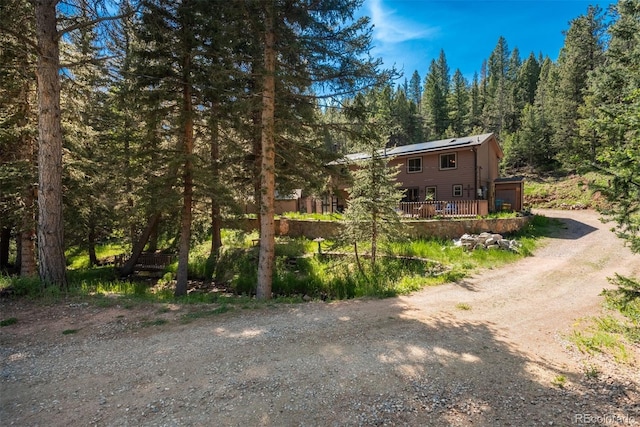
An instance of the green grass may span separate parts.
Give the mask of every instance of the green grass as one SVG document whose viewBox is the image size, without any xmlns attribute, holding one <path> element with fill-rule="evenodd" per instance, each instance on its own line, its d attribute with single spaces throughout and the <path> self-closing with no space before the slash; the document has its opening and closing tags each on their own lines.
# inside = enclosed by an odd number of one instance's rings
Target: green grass
<svg viewBox="0 0 640 427">
<path fill-rule="evenodd" d="M 558 375 L 552 380 L 552 384 L 559 388 L 564 388 L 566 384 L 567 380 L 566 376 L 562 375 Z"/>
<path fill-rule="evenodd" d="M 498 250 L 469 252 L 447 240 L 419 239 L 390 244 L 381 248 L 376 266 L 372 267 L 367 257 L 362 258 L 363 272 L 357 267 L 351 245 L 339 247 L 335 242 L 328 240 L 321 243 L 322 255 L 318 255 L 318 244 L 311 239 L 278 237 L 276 241 L 276 254 L 272 291 L 279 302 L 298 302 L 310 299 L 344 299 L 364 296 L 383 297 L 407 294 L 426 287 L 459 280 L 480 269 L 495 268 L 531 254 L 541 237 L 552 234 L 556 224 L 546 218 L 536 216 L 524 230 L 514 236 L 520 244 L 519 253 Z M 38 280 L 0 276 L 0 289 L 11 286 L 15 296 L 55 301 L 61 298 L 87 300 L 98 306 L 107 307 L 117 305 L 132 307 L 145 302 L 156 303 L 177 302 L 181 304 L 236 304 L 247 307 L 255 294 L 257 279 L 258 247 L 251 242 L 258 234 L 223 229 L 223 248 L 215 259 L 209 258 L 210 240 L 194 245 L 190 252 L 189 278 L 213 281 L 226 287 L 232 294 L 193 292 L 179 298 L 173 297 L 176 265 L 171 266 L 154 288 L 145 283 L 119 279 L 113 267 L 77 268 L 68 270 L 69 287 L 64 290 L 54 287 L 43 288 Z M 67 252 L 72 265 L 80 265 L 88 258 L 82 249 Z M 122 248 L 111 244 L 100 253 L 119 252 Z M 368 245 L 364 243 L 359 245 L 360 255 L 368 251 Z M 344 253 L 340 257 L 327 253 L 336 251 Z M 427 260 L 413 260 L 406 257 L 423 258 Z"/>
<path fill-rule="evenodd" d="M 631 363 L 632 357 L 627 349 L 625 342 L 620 335 L 593 327 L 589 328 L 585 331 L 574 331 L 573 335 L 571 339 L 576 345 L 581 352 L 590 354 L 599 353 L 606 353 L 611 354 L 616 361 L 620 363 Z"/>
<path fill-rule="evenodd" d="M 218 315 L 227 312 L 231 309 L 228 305 L 222 305 L 214 309 L 194 311 L 190 313 L 184 314 L 181 318 L 181 323 L 189 323 L 197 319 Z"/>
<path fill-rule="evenodd" d="M 10 317 L 12 318 L 2 319 L 4 320 L 0 321 L 0 327 L 3 327 L 12 325 L 17 323 L 18 321 L 18 319 L 14 317 Z"/>
<path fill-rule="evenodd" d="M 84 269 L 89 268 L 89 258 L 87 250 L 85 248 L 75 247 L 66 251 L 65 256 L 67 261 L 68 269 L 73 270 Z M 115 243 L 109 243 L 101 245 L 96 245 L 95 249 L 97 258 L 101 259 L 121 254 L 126 252 L 129 250 L 128 246 Z"/>
<path fill-rule="evenodd" d="M 634 363 L 632 353 L 626 348 L 630 344 L 637 345 L 640 341 L 640 282 L 630 278 L 618 275 L 608 280 L 618 288 L 605 290 L 601 293 L 605 298 L 605 306 L 611 313 L 589 319 L 587 325 L 579 330 L 575 330 L 571 339 L 581 351 L 588 353 L 598 352 L 611 354 L 616 361 L 624 363 Z"/>
<path fill-rule="evenodd" d="M 526 204 L 534 207 L 543 208 L 559 208 L 577 205 L 594 208 L 601 206 L 603 202 L 590 188 L 590 183 L 606 184 L 606 177 L 595 172 L 589 172 L 582 175 L 550 176 L 543 176 L 528 178 L 525 183 L 524 189 L 524 193 Z"/>
<path fill-rule="evenodd" d="M 331 221 L 339 221 L 343 219 L 343 215 L 339 213 L 324 214 L 318 213 L 310 213 L 290 212 L 286 212 L 279 216 L 282 218 L 301 220 Z"/>
<path fill-rule="evenodd" d="M 583 371 L 586 378 L 594 380 L 597 380 L 600 374 L 600 370 L 596 365 L 592 364 L 585 364 L 583 367 Z"/>
<path fill-rule="evenodd" d="M 164 319 L 156 319 L 154 320 L 144 321 L 141 323 L 141 327 L 160 326 L 168 323 L 168 320 Z"/>
</svg>

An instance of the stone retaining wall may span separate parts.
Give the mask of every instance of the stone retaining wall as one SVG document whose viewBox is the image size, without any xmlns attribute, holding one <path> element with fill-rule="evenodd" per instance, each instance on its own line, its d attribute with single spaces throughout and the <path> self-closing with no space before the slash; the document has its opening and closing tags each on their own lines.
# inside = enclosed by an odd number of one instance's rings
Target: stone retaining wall
<svg viewBox="0 0 640 427">
<path fill-rule="evenodd" d="M 478 234 L 484 232 L 489 232 L 501 234 L 508 234 L 520 230 L 529 222 L 532 216 L 500 219 L 465 219 L 418 221 L 408 221 L 410 237 L 431 237 L 447 239 L 458 238 L 464 234 Z M 303 236 L 309 239 L 313 239 L 318 237 L 331 238 L 340 233 L 340 223 L 332 221 L 304 220 L 276 219 L 275 223 L 277 235 L 284 235 L 292 237 L 298 237 Z M 250 231 L 257 229 L 257 219 L 243 219 L 242 220 L 230 221 L 225 222 L 225 227 L 234 228 Z"/>
</svg>

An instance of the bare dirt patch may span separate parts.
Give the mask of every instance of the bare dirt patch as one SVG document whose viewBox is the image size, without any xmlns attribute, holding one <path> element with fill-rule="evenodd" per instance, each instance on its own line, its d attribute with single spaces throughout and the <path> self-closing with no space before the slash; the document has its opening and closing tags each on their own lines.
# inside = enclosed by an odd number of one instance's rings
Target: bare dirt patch
<svg viewBox="0 0 640 427">
<path fill-rule="evenodd" d="M 47 307 L 2 300 L 2 318 L 17 317 L 18 323 L 1 328 L 0 425 L 165 425 L 169 426 L 396 425 L 514 426 L 599 424 L 604 425 L 640 425 L 640 379 L 637 366 L 615 365 L 607 357 L 582 355 L 565 339 L 579 319 L 600 313 L 602 298 L 598 295 L 614 272 L 640 277 L 640 256 L 633 256 L 592 211 L 546 211 L 547 215 L 561 218 L 566 227 L 533 256 L 506 267 L 484 271 L 460 283 L 430 288 L 409 296 L 391 299 L 262 306 L 258 309 L 235 308 L 229 312 L 181 321 L 186 311 L 211 310 L 211 307 L 98 307 L 68 304 Z M 586 375 L 587 369 L 597 370 L 598 376 Z M 640 348 L 630 349 L 639 357 Z"/>
</svg>

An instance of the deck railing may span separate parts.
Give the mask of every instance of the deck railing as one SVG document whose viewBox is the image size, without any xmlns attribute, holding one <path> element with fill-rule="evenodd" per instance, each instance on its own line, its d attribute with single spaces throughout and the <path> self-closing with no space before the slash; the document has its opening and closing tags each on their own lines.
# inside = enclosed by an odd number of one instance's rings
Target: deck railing
<svg viewBox="0 0 640 427">
<path fill-rule="evenodd" d="M 479 206 L 480 202 L 486 203 L 486 201 L 474 200 L 458 200 L 456 201 L 435 201 L 413 202 L 401 202 L 399 205 L 399 211 L 404 217 L 411 218 L 423 218 L 427 219 L 436 218 L 449 218 L 472 217 L 481 215 Z"/>
</svg>

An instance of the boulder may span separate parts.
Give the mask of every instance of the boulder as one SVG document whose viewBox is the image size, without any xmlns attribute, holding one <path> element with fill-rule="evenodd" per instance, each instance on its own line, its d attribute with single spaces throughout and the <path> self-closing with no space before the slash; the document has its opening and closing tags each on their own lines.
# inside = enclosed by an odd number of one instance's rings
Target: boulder
<svg viewBox="0 0 640 427">
<path fill-rule="evenodd" d="M 495 249 L 510 250 L 516 252 L 519 250 L 519 244 L 514 240 L 510 240 L 504 239 L 502 235 L 492 233 L 484 232 L 477 235 L 467 234 L 462 235 L 459 239 L 454 240 L 454 245 L 463 247 L 465 250 L 488 249 Z"/>
</svg>

